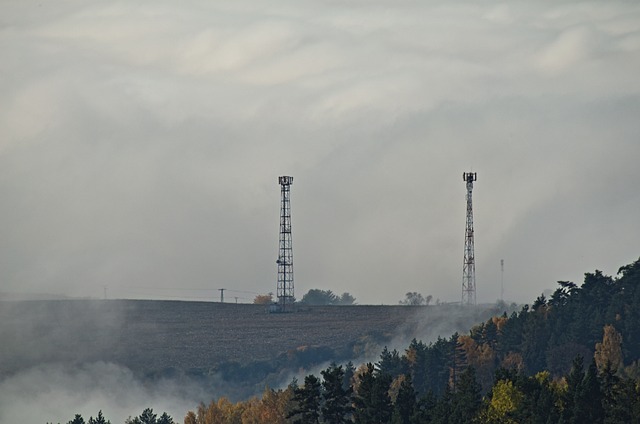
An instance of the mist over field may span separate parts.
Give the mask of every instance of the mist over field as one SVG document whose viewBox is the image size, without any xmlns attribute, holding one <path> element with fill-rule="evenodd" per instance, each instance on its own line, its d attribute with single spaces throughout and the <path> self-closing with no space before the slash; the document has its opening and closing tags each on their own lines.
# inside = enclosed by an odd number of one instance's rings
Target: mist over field
<svg viewBox="0 0 640 424">
<path fill-rule="evenodd" d="M 3 342 L 0 351 L 0 423 L 25 422 L 35 423 L 66 422 L 77 412 L 87 419 L 102 410 L 113 423 L 122 423 L 127 417 L 138 415 L 144 407 L 160 408 L 181 418 L 186 410 L 193 407 L 194 400 L 205 398 L 197 385 L 163 379 L 146 385 L 137 369 L 138 375 L 125 365 L 118 365 L 114 352 L 128 349 L 122 335 L 127 326 L 127 310 L 120 306 L 97 301 L 46 301 L 0 302 L 0 338 Z M 150 350 L 155 349 L 155 342 L 146 347 Z M 150 327 L 146 331 L 153 333 L 154 329 Z"/>
<path fill-rule="evenodd" d="M 19 417 L 26 422 L 67 421 L 80 412 L 86 419 L 101 410 L 114 423 L 122 423 L 127 417 L 139 415 L 145 407 L 151 407 L 157 412 L 165 411 L 179 421 L 201 401 L 207 403 L 215 398 L 227 397 L 235 401 L 261 394 L 265 386 L 284 389 L 295 376 L 301 382 L 308 373 L 318 372 L 334 361 L 341 363 L 352 361 L 356 366 L 367 361 L 377 361 L 383 346 L 403 351 L 414 337 L 427 342 L 433 341 L 439 336 L 448 337 L 455 332 L 465 332 L 475 323 L 486 320 L 496 310 L 484 308 L 466 309 L 455 306 L 410 307 L 406 306 L 328 306 L 302 307 L 294 314 L 268 314 L 263 306 L 195 302 L 59 300 L 47 301 L 0 302 L 0 340 L 11 340 L 0 347 L 0 423 L 16 422 Z"/>
<path fill-rule="evenodd" d="M 143 383 L 127 368 L 110 363 L 97 362 L 72 366 L 67 364 L 44 364 L 18 373 L 0 381 L 0 423 L 37 423 L 56 422 L 67 423 L 77 412 L 87 419 L 91 416 L 95 417 L 100 409 L 113 424 L 123 423 L 126 418 L 139 415 L 144 408 L 151 407 L 157 412 L 165 411 L 178 422 L 182 421 L 185 413 L 196 406 L 198 401 L 207 399 L 197 385 L 180 385 L 172 381 L 161 381 L 150 386 Z"/>
</svg>

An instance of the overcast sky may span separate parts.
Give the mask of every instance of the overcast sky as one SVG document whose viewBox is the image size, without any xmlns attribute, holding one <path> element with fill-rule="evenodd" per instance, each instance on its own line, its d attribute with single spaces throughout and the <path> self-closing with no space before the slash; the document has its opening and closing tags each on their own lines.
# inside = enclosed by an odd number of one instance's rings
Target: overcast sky
<svg viewBox="0 0 640 424">
<path fill-rule="evenodd" d="M 479 175 L 473 191 L 478 302 L 492 302 L 500 297 L 500 259 L 505 259 L 504 298 L 527 303 L 560 280 L 582 281 L 583 274 L 599 268 L 609 275 L 640 257 L 640 4 L 635 1 L 285 1 L 4 1 L 0 22 L 0 292 L 103 297 L 105 285 L 109 298 L 218 299 L 218 288 L 227 288 L 226 299 L 250 302 L 257 293 L 275 292 L 279 220 L 279 175 L 294 175 L 291 197 L 296 297 L 313 288 L 352 293 L 358 303 L 395 304 L 411 290 L 445 301 L 459 301 L 461 294 L 466 192 L 461 173 L 472 170 Z"/>
</svg>

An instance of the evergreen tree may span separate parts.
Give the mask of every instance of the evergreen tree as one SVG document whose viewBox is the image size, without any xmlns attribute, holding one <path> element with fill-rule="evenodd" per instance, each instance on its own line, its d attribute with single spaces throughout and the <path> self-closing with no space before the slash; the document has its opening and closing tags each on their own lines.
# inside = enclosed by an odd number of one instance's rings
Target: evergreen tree
<svg viewBox="0 0 640 424">
<path fill-rule="evenodd" d="M 640 331 L 637 330 L 640 328 L 640 258 L 631 264 L 622 267 L 617 271 L 620 276 L 617 282 L 619 297 L 619 307 L 611 313 L 623 320 L 620 326 L 615 325 L 621 333 L 624 344 L 623 349 L 625 357 L 631 362 L 640 357 Z"/>
<path fill-rule="evenodd" d="M 73 420 L 69 421 L 68 424 L 85 424 L 85 422 L 83 418 L 80 414 L 76 414 Z"/>
<path fill-rule="evenodd" d="M 546 301 L 544 296 L 540 296 L 536 301 L 530 313 L 526 314 L 524 323 L 522 329 L 522 342 L 520 348 L 528 371 L 532 374 L 544 370 L 546 363 L 546 358 L 545 354 L 547 347 L 550 335 Z"/>
<path fill-rule="evenodd" d="M 640 424 L 640 388 L 637 382 L 631 379 L 620 379 L 616 387 L 615 394 L 615 402 L 610 409 L 605 408 L 605 423 L 610 424 L 621 423 Z"/>
<path fill-rule="evenodd" d="M 369 363 L 366 366 L 366 371 L 359 376 L 359 383 L 354 400 L 354 420 L 356 424 L 383 423 L 389 423 L 391 416 L 393 410 L 391 400 L 388 393 L 392 379 L 388 374 L 381 374 L 376 372 L 373 364 Z"/>
<path fill-rule="evenodd" d="M 447 424 L 455 422 L 451 420 L 453 416 L 453 407 L 454 409 L 453 401 L 454 395 L 449 387 L 450 386 L 446 386 L 444 391 L 442 395 L 438 398 L 434 406 L 431 410 L 430 417 L 432 421 L 426 421 L 432 424 Z"/>
<path fill-rule="evenodd" d="M 498 329 L 496 324 L 493 319 L 487 321 L 484 327 L 482 341 L 485 343 L 489 344 L 492 348 L 496 346 L 498 338 Z"/>
<path fill-rule="evenodd" d="M 164 413 L 157 419 L 157 424 L 176 424 L 170 415 L 169 416 L 166 412 L 162 412 Z"/>
<path fill-rule="evenodd" d="M 460 342 L 458 333 L 456 333 L 451 337 L 456 341 L 452 345 L 453 349 L 449 352 L 450 354 L 448 359 L 450 370 L 449 384 L 451 387 L 453 392 L 456 392 L 458 381 L 462 373 L 468 366 L 468 362 L 466 352 L 461 342 Z"/>
<path fill-rule="evenodd" d="M 293 398 L 295 405 L 294 409 L 288 414 L 288 418 L 294 418 L 293 424 L 315 424 L 319 423 L 321 398 L 321 385 L 319 379 L 312 375 L 305 376 L 304 386 L 295 388 Z"/>
<path fill-rule="evenodd" d="M 427 389 L 427 361 L 427 346 L 422 342 L 414 338 L 410 343 L 403 356 L 404 367 L 411 375 L 415 390 L 419 393 L 425 393 Z"/>
<path fill-rule="evenodd" d="M 409 424 L 416 415 L 417 409 L 416 393 L 413 387 L 410 374 L 406 374 L 400 385 L 393 409 L 392 419 L 391 420 L 392 424 Z"/>
<path fill-rule="evenodd" d="M 140 420 L 142 424 L 157 424 L 157 415 L 153 413 L 153 409 L 149 408 L 146 408 L 139 417 Z"/>
<path fill-rule="evenodd" d="M 394 377 L 407 373 L 405 363 L 404 363 L 397 350 L 389 351 L 386 345 L 380 355 L 380 361 L 376 364 L 376 368 L 382 373 L 389 374 L 390 376 Z"/>
<path fill-rule="evenodd" d="M 88 424 L 111 424 L 110 421 L 106 420 L 103 415 L 102 411 L 100 410 L 96 418 L 90 417 L 88 421 Z"/>
<path fill-rule="evenodd" d="M 346 390 L 351 388 L 353 377 L 354 379 L 355 372 L 356 370 L 354 365 L 351 360 L 345 366 L 344 364 L 343 373 L 343 387 Z"/>
<path fill-rule="evenodd" d="M 324 403 L 321 409 L 324 422 L 328 424 L 340 424 L 349 422 L 349 418 L 352 411 L 351 402 L 351 394 L 352 390 L 350 386 L 345 387 L 344 382 L 345 373 L 342 366 L 338 366 L 334 363 L 329 366 L 326 370 L 321 371 L 323 379 L 322 385 L 323 389 L 322 392 Z"/>
<path fill-rule="evenodd" d="M 504 359 L 510 352 L 517 352 L 522 340 L 522 333 L 523 317 L 514 311 L 501 328 L 501 334 L 498 340 L 497 349 L 500 355 L 500 359 Z"/>
<path fill-rule="evenodd" d="M 550 385 L 550 374 L 547 372 L 541 372 L 532 377 L 520 374 L 515 376 L 514 381 L 515 388 L 519 390 L 523 396 L 516 410 L 511 415 L 516 422 L 520 422 L 534 424 L 540 424 L 555 423 L 561 420 L 558 404 L 559 400 L 555 393 Z"/>
<path fill-rule="evenodd" d="M 132 418 L 125 420 L 125 424 L 158 424 L 157 415 L 153 413 L 153 408 L 146 408 L 141 414 L 140 416 Z"/>
<path fill-rule="evenodd" d="M 633 394 L 633 390 L 629 393 L 626 389 L 626 382 L 621 380 L 614 372 L 610 366 L 605 366 L 600 375 L 601 387 L 603 399 L 602 404 L 604 412 L 604 424 L 627 423 L 632 422 L 633 414 L 632 415 Z"/>
<path fill-rule="evenodd" d="M 583 380 L 580 384 L 575 394 L 573 407 L 572 422 L 577 424 L 586 423 L 596 424 L 603 423 L 604 419 L 604 411 L 602 405 L 603 397 L 598 376 L 596 362 L 592 361 Z"/>
<path fill-rule="evenodd" d="M 572 422 L 575 409 L 575 400 L 583 380 L 584 380 L 584 369 L 582 356 L 578 356 L 573 360 L 572 371 L 566 376 L 567 388 L 566 392 L 564 395 L 564 406 L 562 416 L 563 421 L 566 423 Z"/>
<path fill-rule="evenodd" d="M 450 423 L 471 423 L 479 412 L 481 407 L 481 387 L 476 379 L 474 367 L 470 366 L 460 375 L 456 389 L 453 395 L 452 408 L 452 414 L 450 418 Z"/>
<path fill-rule="evenodd" d="M 438 400 L 436 396 L 432 391 L 428 391 L 417 403 L 416 410 L 411 420 L 412 423 L 428 423 L 435 422 L 433 417 L 438 403 Z"/>
</svg>

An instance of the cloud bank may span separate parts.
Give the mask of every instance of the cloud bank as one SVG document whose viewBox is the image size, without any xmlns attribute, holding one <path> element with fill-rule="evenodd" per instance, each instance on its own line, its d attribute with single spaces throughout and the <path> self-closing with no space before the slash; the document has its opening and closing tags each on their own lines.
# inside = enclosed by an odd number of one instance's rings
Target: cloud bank
<svg viewBox="0 0 640 424">
<path fill-rule="evenodd" d="M 296 291 L 299 298 L 311 287 L 351 292 L 360 303 L 397 303 L 407 291 L 419 291 L 450 302 L 460 299 L 464 234 L 465 191 L 461 173 L 472 169 L 479 174 L 474 193 L 478 301 L 491 302 L 500 296 L 500 258 L 505 260 L 505 298 L 527 303 L 557 280 L 581 280 L 582 273 L 598 268 L 610 274 L 638 257 L 640 194 L 638 180 L 640 89 L 640 6 L 632 2 L 468 2 L 416 1 L 397 2 L 191 1 L 183 2 L 6 2 L 0 21 L 0 177 L 1 291 L 102 297 L 106 285 L 109 297 L 178 298 L 217 298 L 218 287 L 260 294 L 275 290 L 279 205 L 278 175 L 293 175 L 292 204 Z M 253 294 L 237 293 L 241 301 L 251 301 Z"/>
</svg>

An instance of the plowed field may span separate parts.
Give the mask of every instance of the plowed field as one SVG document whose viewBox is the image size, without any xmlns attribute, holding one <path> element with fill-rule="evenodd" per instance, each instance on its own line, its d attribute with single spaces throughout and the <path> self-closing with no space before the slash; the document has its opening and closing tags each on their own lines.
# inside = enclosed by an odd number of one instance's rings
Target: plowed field
<svg viewBox="0 0 640 424">
<path fill-rule="evenodd" d="M 305 351 L 305 347 L 324 348 L 344 357 L 361 355 L 368 349 L 376 353 L 381 345 L 418 337 L 434 337 L 436 332 L 448 337 L 454 331 L 466 331 L 471 324 L 485 318 L 489 312 L 478 310 L 472 314 L 459 315 L 457 307 L 357 306 L 326 306 L 304 307 L 293 313 L 270 314 L 260 305 L 199 302 L 122 300 L 61 300 L 43 301 L 0 302 L 0 376 L 29 367 L 46 363 L 73 363 L 104 361 L 117 363 L 136 371 L 151 373 L 169 369 L 184 370 L 209 368 L 231 361 L 241 363 L 272 360 L 288 352 Z"/>
</svg>

